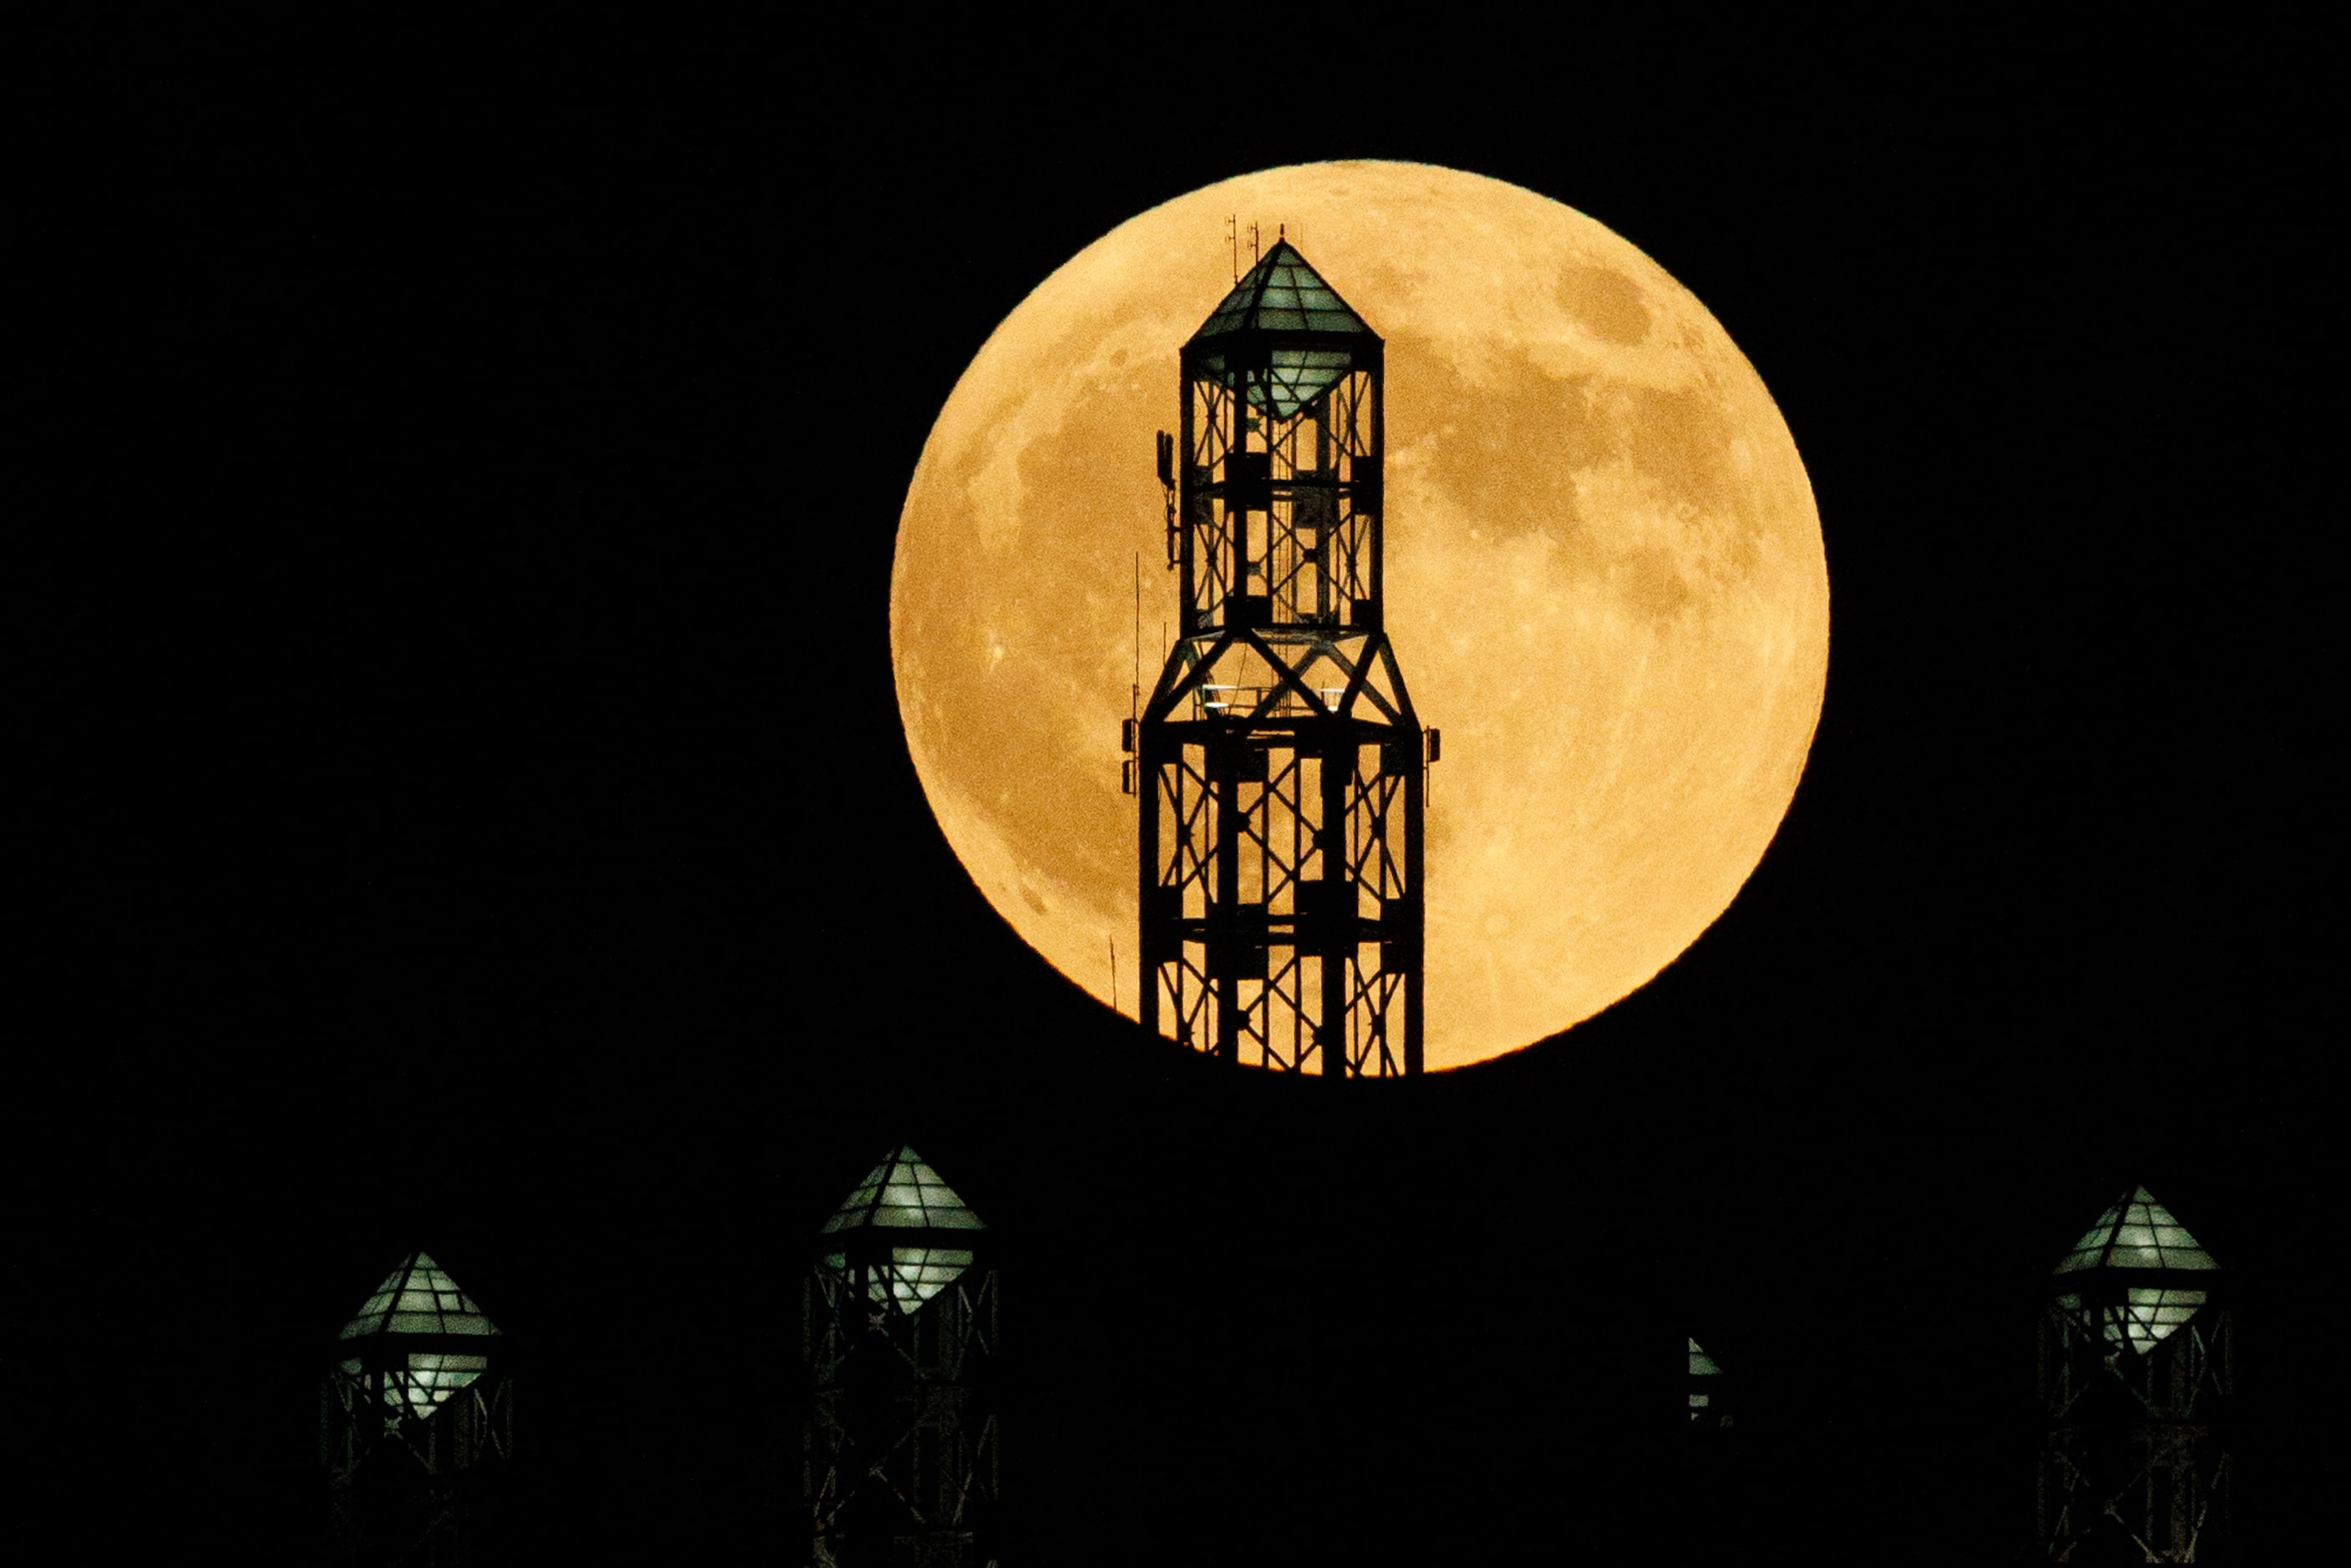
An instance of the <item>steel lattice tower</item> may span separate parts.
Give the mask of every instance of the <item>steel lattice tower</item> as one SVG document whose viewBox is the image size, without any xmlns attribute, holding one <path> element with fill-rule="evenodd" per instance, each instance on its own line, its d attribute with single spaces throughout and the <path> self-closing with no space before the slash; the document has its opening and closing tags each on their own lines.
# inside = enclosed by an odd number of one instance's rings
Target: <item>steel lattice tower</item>
<svg viewBox="0 0 2351 1568">
<path fill-rule="evenodd" d="M 340 1561 L 368 1568 L 440 1568 L 497 1561 L 495 1505 L 513 1452 L 513 1383 L 504 1335 L 431 1256 L 419 1251 L 404 1259 L 340 1333 L 320 1392 L 321 1456 L 329 1480 L 333 1554 Z"/>
<path fill-rule="evenodd" d="M 1384 342 L 1284 239 L 1260 258 L 1180 351 L 1181 435 L 1159 437 L 1159 479 L 1169 493 L 1167 566 L 1181 574 L 1180 631 L 1127 746 L 1137 753 L 1142 1023 L 1227 1061 L 1336 1076 L 1416 1075 L 1423 1069 L 1423 799 L 1437 736 L 1424 736 L 1384 628 L 1382 558 Z"/>
<path fill-rule="evenodd" d="M 2041 1327 L 2039 1383 L 2045 1421 L 2040 1468 L 2040 1536 L 2048 1560 L 2059 1562 L 2220 1563 L 2232 1561 L 2229 1409 L 2232 1390 L 2232 1328 L 2222 1275 L 2197 1240 L 2141 1187 L 2113 1203 L 2053 1273 Z"/>
<path fill-rule="evenodd" d="M 928 1568 L 977 1568 L 998 1559 L 998 1320 L 999 1291 L 987 1229 L 956 1193 L 907 1146 L 871 1171 L 823 1226 L 803 1288 L 804 1363 L 811 1386 L 802 1459 L 802 1493 L 809 1526 L 805 1561 L 821 1568 L 921 1564 Z"/>
</svg>

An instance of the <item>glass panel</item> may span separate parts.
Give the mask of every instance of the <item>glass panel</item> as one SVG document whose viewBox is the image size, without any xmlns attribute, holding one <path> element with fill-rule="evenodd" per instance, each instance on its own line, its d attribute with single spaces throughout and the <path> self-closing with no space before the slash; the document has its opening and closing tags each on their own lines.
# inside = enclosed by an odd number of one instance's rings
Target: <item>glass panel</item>
<svg viewBox="0 0 2351 1568">
<path fill-rule="evenodd" d="M 1254 328 L 1364 333 L 1369 329 L 1328 284 L 1285 242 L 1280 242 L 1238 283 L 1202 326 L 1195 339 Z"/>
<path fill-rule="evenodd" d="M 488 1334 L 499 1332 L 445 1272 L 428 1255 L 419 1251 L 402 1262 L 342 1330 L 339 1337 L 347 1339 L 381 1332 L 405 1333 L 447 1332 Z"/>
<path fill-rule="evenodd" d="M 872 1225 L 913 1228 L 977 1230 L 986 1228 L 946 1182 L 908 1147 L 904 1147 L 876 1168 L 822 1229 L 820 1235 Z"/>
<path fill-rule="evenodd" d="M 2160 1287 L 2131 1287 L 2126 1293 L 2126 1304 L 2106 1308 L 2100 1328 L 2104 1338 L 2117 1348 L 2126 1346 L 2137 1354 L 2147 1354 L 2195 1315 L 2206 1300 L 2205 1292 L 2168 1290 Z"/>
<path fill-rule="evenodd" d="M 2213 1270 L 2218 1265 L 2189 1232 L 2141 1187 L 2128 1198 L 2111 1206 L 2055 1269 L 2058 1273 L 2105 1267 Z"/>
</svg>

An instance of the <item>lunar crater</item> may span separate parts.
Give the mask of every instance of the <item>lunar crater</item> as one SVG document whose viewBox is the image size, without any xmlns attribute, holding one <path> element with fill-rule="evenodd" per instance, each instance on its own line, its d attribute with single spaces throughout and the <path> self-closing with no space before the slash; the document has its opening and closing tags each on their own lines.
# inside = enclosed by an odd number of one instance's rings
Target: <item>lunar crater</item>
<svg viewBox="0 0 2351 1568">
<path fill-rule="evenodd" d="M 1585 265 L 1573 265 L 1561 272 L 1556 296 L 1559 307 L 1569 317 L 1595 336 L 1610 343 L 1624 346 L 1638 345 L 1646 340 L 1650 331 L 1650 316 L 1639 283 L 1617 271 Z"/>
</svg>

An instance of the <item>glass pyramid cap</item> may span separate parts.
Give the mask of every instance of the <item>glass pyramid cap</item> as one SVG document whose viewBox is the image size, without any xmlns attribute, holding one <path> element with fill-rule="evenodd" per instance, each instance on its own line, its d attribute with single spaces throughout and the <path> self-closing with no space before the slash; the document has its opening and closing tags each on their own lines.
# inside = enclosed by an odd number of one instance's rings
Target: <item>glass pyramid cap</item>
<svg viewBox="0 0 2351 1568">
<path fill-rule="evenodd" d="M 922 1231 L 979 1231 L 987 1229 L 960 1197 L 907 1145 L 874 1168 L 825 1223 L 820 1233 L 831 1237 L 868 1229 L 899 1235 Z M 956 1281 L 975 1262 L 975 1253 L 964 1247 L 900 1245 L 890 1247 L 887 1261 L 869 1262 L 866 1274 L 866 1294 L 877 1304 L 893 1304 L 911 1314 Z M 846 1274 L 851 1265 L 846 1251 L 832 1251 L 823 1259 L 826 1268 Z"/>
<path fill-rule="evenodd" d="M 418 1251 L 402 1262 L 341 1330 L 338 1337 L 346 1340 L 380 1333 L 404 1334 L 496 1334 L 500 1332 L 429 1255 Z"/>
<path fill-rule="evenodd" d="M 500 1332 L 429 1255 L 419 1251 L 402 1261 L 340 1332 L 338 1339 L 347 1341 L 376 1334 L 432 1334 L 494 1336 Z M 488 1355 L 448 1351 L 410 1350 L 400 1362 L 384 1371 L 381 1393 L 388 1403 L 420 1419 L 429 1417 L 454 1394 L 475 1381 L 490 1366 Z M 355 1382 L 366 1376 L 364 1361 L 355 1357 L 341 1361 L 340 1371 Z"/>
<path fill-rule="evenodd" d="M 1196 343 L 1238 332 L 1259 330 L 1328 333 L 1374 336 L 1364 320 L 1333 291 L 1286 239 L 1280 239 L 1235 286 L 1193 337 Z"/>
<path fill-rule="evenodd" d="M 2219 1265 L 2189 1231 L 2141 1186 L 2107 1209 L 2056 1268 L 2054 1274 L 2094 1273 L 2109 1268 L 2213 1272 Z M 2191 1319 L 2208 1300 L 2205 1290 L 2178 1286 L 2126 1285 L 2122 1301 L 2094 1304 L 2078 1290 L 2058 1294 L 2057 1305 L 2095 1326 L 2110 1345 L 2144 1355 Z"/>
<path fill-rule="evenodd" d="M 1193 337 L 1192 345 L 1203 347 L 1200 368 L 1228 384 L 1246 379 L 1248 401 L 1283 420 L 1290 419 L 1355 369 L 1353 339 L 1376 345 L 1376 335 L 1285 239 L 1280 240 L 1236 286 Z M 1217 341 L 1232 335 L 1259 331 L 1313 334 L 1329 338 L 1327 346 L 1310 348 L 1289 342 L 1266 351 L 1263 369 L 1238 378 Z"/>
<path fill-rule="evenodd" d="M 965 1201 L 908 1146 L 902 1145 L 898 1151 L 877 1165 L 823 1224 L 821 1235 L 868 1228 L 977 1231 L 987 1229 Z"/>
<path fill-rule="evenodd" d="M 2215 1271 L 2219 1265 L 2187 1230 L 2141 1186 L 2107 1209 L 2053 1271 L 2059 1274 L 2105 1268 L 2152 1268 Z"/>
</svg>

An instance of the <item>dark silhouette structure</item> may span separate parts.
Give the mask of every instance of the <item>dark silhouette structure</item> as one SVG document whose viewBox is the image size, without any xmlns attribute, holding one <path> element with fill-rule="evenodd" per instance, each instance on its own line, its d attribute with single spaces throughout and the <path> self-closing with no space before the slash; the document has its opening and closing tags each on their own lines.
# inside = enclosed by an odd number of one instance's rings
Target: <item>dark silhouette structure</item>
<svg viewBox="0 0 2351 1568">
<path fill-rule="evenodd" d="M 804 1359 L 811 1388 L 803 1447 L 803 1494 L 810 1526 L 807 1561 L 822 1568 L 919 1564 L 926 1568 L 977 1568 L 998 1560 L 998 1453 L 997 1386 L 999 1289 L 986 1228 L 964 1202 L 910 1147 L 903 1147 L 873 1169 L 825 1223 L 803 1288 Z"/>
<path fill-rule="evenodd" d="M 1746 1562 L 1758 1534 L 1750 1512 L 1749 1481 L 1734 1422 L 1738 1401 L 1736 1379 L 1693 1337 L 1687 1337 L 1687 1393 L 1688 1420 L 1667 1533 L 1679 1543 L 1682 1562 Z"/>
<path fill-rule="evenodd" d="M 344 1562 L 378 1568 L 440 1568 L 496 1561 L 496 1513 L 513 1449 L 513 1379 L 501 1332 L 428 1254 L 419 1251 L 403 1260 L 339 1334 L 320 1393 L 321 1453 L 329 1486 L 332 1550 Z"/>
<path fill-rule="evenodd" d="M 1423 796 L 1438 737 L 1422 732 L 1384 628 L 1382 558 L 1384 342 L 1283 239 L 1255 265 L 1180 351 L 1181 431 L 1159 436 L 1159 478 L 1168 493 L 1167 566 L 1180 573 L 1179 636 L 1126 743 L 1138 789 L 1142 1023 L 1225 1060 L 1333 1077 L 1416 1074 L 1422 1069 Z"/>
<path fill-rule="evenodd" d="M 2039 1381 L 2045 1422 L 2040 1468 L 2040 1535 L 2049 1560 L 2058 1562 L 2222 1563 L 2231 1561 L 2230 1403 L 2232 1390 L 2232 1330 L 2223 1276 L 2195 1238 L 2141 1186 L 2113 1203 L 2053 1273 L 2041 1328 Z"/>
<path fill-rule="evenodd" d="M 1710 1432 L 1729 1429 L 1733 1425 L 1732 1403 L 1728 1395 L 1729 1382 L 1718 1363 L 1701 1348 L 1693 1336 L 1688 1338 L 1687 1401 L 1690 1422 L 1693 1431 Z"/>
</svg>

